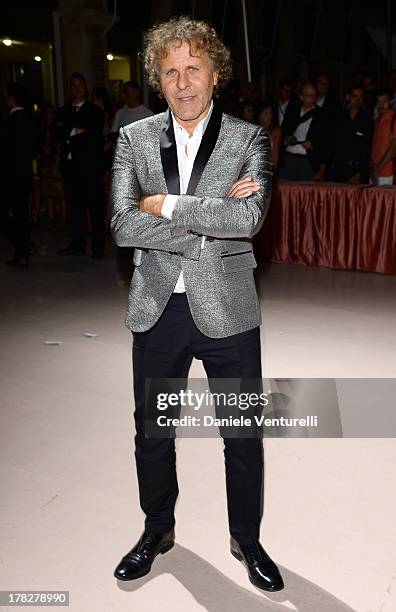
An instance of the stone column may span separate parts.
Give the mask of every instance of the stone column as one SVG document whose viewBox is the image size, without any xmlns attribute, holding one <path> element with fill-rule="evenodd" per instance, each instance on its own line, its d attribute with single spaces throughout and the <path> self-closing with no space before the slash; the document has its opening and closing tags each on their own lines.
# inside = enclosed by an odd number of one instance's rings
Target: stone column
<svg viewBox="0 0 396 612">
<path fill-rule="evenodd" d="M 69 78 L 71 73 L 75 71 L 81 72 L 87 80 L 89 91 L 98 84 L 107 86 L 108 78 L 108 73 L 106 56 L 107 50 L 107 36 L 102 34 L 112 21 L 112 15 L 108 12 L 105 0 L 60 0 L 58 10 L 60 22 L 62 62 L 65 99 L 69 90 Z"/>
</svg>

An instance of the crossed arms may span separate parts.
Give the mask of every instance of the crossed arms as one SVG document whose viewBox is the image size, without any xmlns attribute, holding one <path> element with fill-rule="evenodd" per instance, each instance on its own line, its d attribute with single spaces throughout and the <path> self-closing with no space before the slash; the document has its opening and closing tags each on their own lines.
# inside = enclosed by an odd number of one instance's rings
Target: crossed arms
<svg viewBox="0 0 396 612">
<path fill-rule="evenodd" d="M 261 227 L 270 203 L 272 177 L 271 147 L 269 136 L 263 129 L 259 129 L 248 148 L 240 174 L 241 179 L 231 187 L 225 197 L 198 196 L 182 195 L 178 197 L 171 221 L 160 216 L 164 194 L 143 197 L 134 166 L 132 147 L 122 128 L 117 143 L 113 165 L 110 192 L 110 225 L 113 238 L 118 246 L 124 246 L 168 251 L 173 250 L 187 256 L 189 249 L 200 248 L 201 239 L 188 231 L 220 238 L 252 237 Z"/>
</svg>

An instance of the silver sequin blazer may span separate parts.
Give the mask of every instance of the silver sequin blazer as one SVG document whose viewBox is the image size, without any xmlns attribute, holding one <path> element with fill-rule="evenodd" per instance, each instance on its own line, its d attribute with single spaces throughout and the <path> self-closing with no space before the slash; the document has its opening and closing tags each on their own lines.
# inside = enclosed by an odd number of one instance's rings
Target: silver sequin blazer
<svg viewBox="0 0 396 612">
<path fill-rule="evenodd" d="M 189 306 L 193 319 L 202 333 L 215 339 L 236 334 L 261 324 L 261 315 L 253 271 L 257 265 L 253 252 L 251 238 L 261 228 L 270 203 L 272 180 L 271 146 L 268 132 L 264 129 L 221 112 L 215 104 L 196 157 L 187 193 L 178 198 L 171 221 L 138 210 L 139 199 L 144 195 L 173 193 L 180 194 L 176 147 L 170 111 L 147 118 L 121 128 L 117 143 L 112 171 L 110 194 L 110 228 L 115 243 L 121 247 L 135 247 L 133 262 L 135 267 L 130 286 L 125 324 L 132 332 L 143 332 L 151 328 L 160 317 L 174 289 L 178 277 L 182 269 Z M 248 176 L 262 184 L 259 191 L 246 198 L 230 198 L 225 195 L 236 180 Z M 212 237 L 201 250 L 202 234 Z"/>
</svg>

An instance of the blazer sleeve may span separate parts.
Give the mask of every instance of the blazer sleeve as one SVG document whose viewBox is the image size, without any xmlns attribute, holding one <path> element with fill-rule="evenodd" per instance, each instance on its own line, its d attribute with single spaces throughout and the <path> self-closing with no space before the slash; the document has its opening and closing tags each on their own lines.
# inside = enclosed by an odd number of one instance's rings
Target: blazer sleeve
<svg viewBox="0 0 396 612">
<path fill-rule="evenodd" d="M 171 221 L 139 210 L 138 206 L 142 191 L 137 176 L 135 168 L 132 147 L 124 132 L 124 128 L 120 128 L 119 136 L 117 142 L 111 174 L 111 178 L 109 198 L 109 215 L 111 234 L 116 244 L 121 247 L 133 247 L 176 252 L 190 259 L 199 259 L 201 248 L 201 238 L 185 232 L 181 235 L 175 236 L 171 235 L 170 230 Z"/>
<path fill-rule="evenodd" d="M 172 214 L 171 231 L 175 235 L 182 230 L 195 232 L 219 238 L 226 238 L 251 237 L 260 230 L 270 204 L 272 184 L 272 158 L 270 138 L 266 129 L 259 128 L 248 147 L 239 178 L 248 176 L 260 183 L 260 190 L 247 197 L 236 198 L 226 197 L 202 197 L 190 195 L 180 195 Z"/>
</svg>

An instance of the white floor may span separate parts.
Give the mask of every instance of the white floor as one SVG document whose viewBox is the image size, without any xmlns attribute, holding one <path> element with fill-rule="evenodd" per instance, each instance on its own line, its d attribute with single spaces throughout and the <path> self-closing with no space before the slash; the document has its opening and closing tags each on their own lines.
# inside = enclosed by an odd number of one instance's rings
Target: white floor
<svg viewBox="0 0 396 612">
<path fill-rule="evenodd" d="M 151 574 L 135 582 L 118 583 L 113 576 L 114 567 L 140 536 L 144 519 L 138 502 L 133 453 L 133 414 L 130 333 L 124 326 L 126 291 L 117 277 L 113 247 L 102 262 L 84 258 L 62 259 L 53 254 L 63 244 L 61 233 L 55 241 L 44 233 L 29 270 L 15 270 L 0 266 L 2 292 L 0 452 L 1 490 L 0 590 L 69 590 L 72 612 L 179 611 L 241 612 L 296 610 L 300 612 L 393 612 L 396 608 L 396 441 L 392 439 L 265 440 L 265 505 L 261 541 L 282 571 L 287 588 L 272 596 L 251 586 L 244 568 L 229 554 L 222 446 L 221 440 L 177 440 L 180 496 L 176 507 L 177 544 L 169 553 L 156 559 Z M 263 312 L 262 341 L 264 377 L 396 377 L 396 277 L 277 264 L 260 269 L 257 276 Z M 191 375 L 204 375 L 200 362 L 194 362 Z M 45 340 L 62 340 L 62 346 L 46 346 Z M 84 332 L 97 332 L 98 338 L 86 338 Z"/>
</svg>

